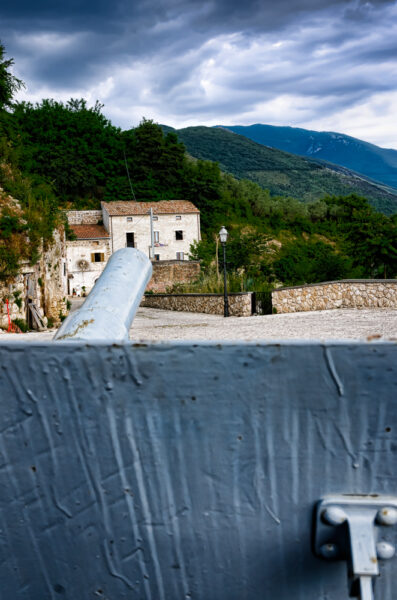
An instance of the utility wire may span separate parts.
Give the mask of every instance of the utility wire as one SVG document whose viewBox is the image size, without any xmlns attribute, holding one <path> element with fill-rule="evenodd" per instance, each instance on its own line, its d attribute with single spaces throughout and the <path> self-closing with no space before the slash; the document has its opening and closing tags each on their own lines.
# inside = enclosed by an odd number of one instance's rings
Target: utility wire
<svg viewBox="0 0 397 600">
<path fill-rule="evenodd" d="M 123 152 L 126 169 L 129 183 L 134 201 L 136 202 L 137 201 L 135 196 L 130 177 L 127 161 L 124 146 L 123 148 Z"/>
</svg>

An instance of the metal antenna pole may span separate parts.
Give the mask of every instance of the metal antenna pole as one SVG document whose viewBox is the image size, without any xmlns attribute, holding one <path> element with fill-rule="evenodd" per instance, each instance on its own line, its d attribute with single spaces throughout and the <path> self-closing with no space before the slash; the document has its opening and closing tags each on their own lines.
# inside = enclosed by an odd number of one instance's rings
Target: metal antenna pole
<svg viewBox="0 0 397 600">
<path fill-rule="evenodd" d="M 151 240 L 151 251 L 152 255 L 151 258 L 153 261 L 155 257 L 154 254 L 154 240 L 153 221 L 153 210 L 154 209 L 150 208 L 150 222 Z"/>
</svg>

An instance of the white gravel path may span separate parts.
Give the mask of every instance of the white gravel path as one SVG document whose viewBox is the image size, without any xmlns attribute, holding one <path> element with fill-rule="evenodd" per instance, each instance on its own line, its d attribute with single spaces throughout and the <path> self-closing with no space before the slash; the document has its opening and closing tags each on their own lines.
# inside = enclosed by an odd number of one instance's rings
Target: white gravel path
<svg viewBox="0 0 397 600">
<path fill-rule="evenodd" d="M 226 318 L 222 316 L 168 311 L 148 308 L 140 308 L 129 335 L 133 341 L 158 342 L 185 340 L 201 341 L 214 340 L 286 340 L 291 339 L 320 340 L 362 340 L 375 341 L 379 339 L 397 341 L 397 310 L 384 309 L 364 310 L 346 309 L 259 316 L 242 318 L 232 317 Z M 54 331 L 40 333 L 34 332 L 19 335 L 5 334 L 0 335 L 0 343 L 11 341 L 47 341 L 52 339 Z"/>
<path fill-rule="evenodd" d="M 139 310 L 129 336 L 134 340 L 157 341 L 182 340 L 270 340 L 303 339 L 310 340 L 344 339 L 367 340 L 368 338 L 397 339 L 397 310 L 333 310 L 247 317 L 243 318 L 233 317 L 225 318 L 221 316 L 192 313 L 180 313 L 147 308 Z"/>
</svg>

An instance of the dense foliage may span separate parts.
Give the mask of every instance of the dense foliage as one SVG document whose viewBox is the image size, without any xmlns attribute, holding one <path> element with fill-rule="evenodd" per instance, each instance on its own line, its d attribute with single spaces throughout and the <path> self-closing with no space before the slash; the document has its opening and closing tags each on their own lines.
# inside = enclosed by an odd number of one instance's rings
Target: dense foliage
<svg viewBox="0 0 397 600">
<path fill-rule="evenodd" d="M 21 161 L 29 174 L 38 174 L 53 183 L 54 190 L 62 204 L 73 203 L 78 208 L 91 205 L 98 206 L 101 200 L 174 198 L 183 191 L 183 175 L 181 171 L 185 150 L 173 133 L 163 137 L 162 130 L 145 119 L 137 129 L 123 132 L 111 124 L 101 112 L 102 106 L 97 102 L 94 107 L 88 107 L 86 101 L 73 99 L 65 104 L 51 100 L 43 100 L 40 104 L 20 103 L 16 105 L 13 114 L 13 122 L 22 142 Z"/>
<path fill-rule="evenodd" d="M 254 235 L 241 221 L 232 226 L 228 248 L 228 270 L 240 271 L 246 278 L 253 280 L 253 285 L 259 285 L 264 280 L 292 285 L 347 278 L 368 278 L 397 277 L 397 217 L 388 217 L 375 212 L 366 199 L 353 195 L 345 197 L 327 197 L 317 202 L 305 204 L 282 198 L 272 198 L 257 188 L 256 195 L 249 196 L 252 206 L 251 228 L 255 223 Z M 213 233 L 205 236 L 193 249 L 193 256 L 201 261 L 209 272 L 216 262 L 216 245 Z M 251 182 L 241 182 L 242 194 L 253 190 Z M 235 249 L 237 244 L 241 249 L 240 255 Z"/>
</svg>

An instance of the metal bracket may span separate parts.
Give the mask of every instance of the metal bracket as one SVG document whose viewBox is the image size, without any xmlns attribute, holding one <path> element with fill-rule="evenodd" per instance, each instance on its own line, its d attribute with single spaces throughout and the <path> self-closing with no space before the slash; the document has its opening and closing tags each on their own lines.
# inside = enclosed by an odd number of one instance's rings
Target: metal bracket
<svg viewBox="0 0 397 600">
<path fill-rule="evenodd" d="M 379 537 L 380 529 L 397 524 L 397 497 L 376 495 L 332 495 L 324 497 L 317 505 L 315 519 L 314 553 L 327 560 L 346 560 L 348 569 L 349 595 L 364 600 L 373 600 L 373 579 L 379 575 L 378 559 L 383 560 L 392 558 L 395 552 L 395 546 L 388 541 Z"/>
</svg>

